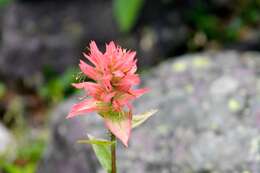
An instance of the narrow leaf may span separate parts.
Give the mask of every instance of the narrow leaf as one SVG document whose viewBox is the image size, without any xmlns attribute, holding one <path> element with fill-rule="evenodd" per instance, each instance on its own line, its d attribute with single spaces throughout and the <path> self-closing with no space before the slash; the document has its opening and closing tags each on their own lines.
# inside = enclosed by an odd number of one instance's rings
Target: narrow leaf
<svg viewBox="0 0 260 173">
<path fill-rule="evenodd" d="M 99 139 L 94 139 L 92 140 L 78 140 L 77 142 L 81 144 L 89 144 L 104 145 L 111 145 L 115 143 L 110 141 Z"/>
<path fill-rule="evenodd" d="M 91 144 L 96 155 L 100 163 L 105 170 L 109 173 L 112 171 L 111 164 L 111 157 L 112 159 L 110 148 L 111 145 L 115 145 L 115 143 L 109 141 L 97 139 L 96 140 L 93 136 L 89 135 L 88 136 L 89 140 L 81 140 L 77 142 L 82 143 L 87 143 Z"/>
<path fill-rule="evenodd" d="M 144 0 L 114 0 L 113 2 L 114 8 L 114 12 L 116 20 L 119 25 L 119 27 L 122 32 L 126 32 L 130 31 L 135 24 L 138 18 L 140 10 L 141 10 L 144 3 Z"/>
<path fill-rule="evenodd" d="M 132 121 L 132 128 L 136 128 L 137 127 L 143 123 L 149 118 L 157 112 L 159 110 L 152 110 L 141 114 L 135 115 L 133 116 Z"/>
</svg>

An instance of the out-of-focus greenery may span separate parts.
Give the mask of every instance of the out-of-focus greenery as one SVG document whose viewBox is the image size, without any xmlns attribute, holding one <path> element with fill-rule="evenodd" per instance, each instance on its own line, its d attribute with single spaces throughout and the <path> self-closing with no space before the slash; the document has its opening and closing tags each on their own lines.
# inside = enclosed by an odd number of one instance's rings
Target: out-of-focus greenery
<svg viewBox="0 0 260 173">
<path fill-rule="evenodd" d="M 14 96 L 11 101 L 10 101 L 6 107 L 6 111 L 3 117 L 3 122 L 6 124 L 13 124 L 13 125 L 18 131 L 23 130 L 26 126 L 26 121 L 24 117 L 25 111 L 25 105 L 23 101 L 23 98 L 19 96 Z"/>
<path fill-rule="evenodd" d="M 28 142 L 25 145 L 19 146 L 17 156 L 14 160 L 15 161 L 9 161 L 3 158 L 0 158 L 0 172 L 9 173 L 34 173 L 36 172 L 37 164 L 41 157 L 44 149 L 45 147 L 45 142 L 42 140 L 36 140 Z"/>
<path fill-rule="evenodd" d="M 244 4 L 240 6 L 239 10 L 241 11 L 241 15 L 240 15 L 243 20 L 244 21 L 248 24 L 259 24 L 260 20 L 260 0 L 252 0 L 250 1 L 245 1 L 245 3 Z"/>
<path fill-rule="evenodd" d="M 68 70 L 62 75 L 61 76 L 56 74 L 51 70 L 50 69 L 46 69 L 45 72 L 46 81 L 48 81 L 48 82 L 39 88 L 38 92 L 41 97 L 45 100 L 52 103 L 56 103 L 64 99 L 68 96 L 74 93 L 75 91 L 71 85 L 71 83 L 74 83 L 75 81 L 76 76 L 74 75 L 78 73 L 78 71 L 74 69 L 70 69 Z"/>
<path fill-rule="evenodd" d="M 244 31 L 260 24 L 260 0 L 242 0 L 235 4 L 234 5 L 228 14 L 219 15 L 202 1 L 198 0 L 193 8 L 183 12 L 185 15 L 183 19 L 185 24 L 186 24 L 191 28 L 190 33 L 190 40 L 192 40 L 196 34 L 203 40 L 210 41 L 215 41 L 222 44 L 223 43 L 238 41 L 243 33 L 250 33 Z M 71 85 L 71 83 L 75 82 L 78 71 L 74 69 L 69 69 L 62 75 L 58 75 L 50 69 L 46 68 L 44 75 L 45 83 L 37 88 L 37 95 L 41 98 L 48 104 L 55 104 L 63 100 L 77 91 Z M 37 163 L 41 157 L 45 144 L 44 140 L 33 140 L 24 145 L 19 145 L 17 149 L 17 156 L 14 160 L 10 161 L 0 157 L 0 172 L 9 173 L 31 173 L 35 172 Z M 113 10 L 115 18 L 121 31 L 125 33 L 132 30 L 141 14 L 142 7 L 144 7 L 145 0 L 113 0 Z M 21 96 L 17 95 L 12 97 L 12 101 L 8 102 L 3 119 L 7 124 L 15 119 L 16 131 L 21 131 L 26 129 L 27 124 L 25 119 L 26 106 Z M 4 96 L 8 89 L 3 83 L 0 83 L 0 100 Z M 235 111 L 239 108 L 239 104 L 231 100 L 228 106 Z M 0 0 L 0 7 L 5 6 L 13 0 Z M 184 66 L 177 64 L 173 68 L 178 71 L 183 70 Z M 191 43 L 190 50 L 196 50 L 199 46 Z M 145 73 L 147 69 L 143 69 L 142 73 Z M 177 5 L 177 3 L 171 3 L 171 5 Z M 157 0 L 160 1 L 168 1 L 166 0 Z M 146 0 L 147 4 L 150 0 Z M 202 65 L 200 61 L 198 65 Z"/>
<path fill-rule="evenodd" d="M 28 135 L 29 128 L 29 124 L 26 119 L 31 119 L 24 115 L 28 115 L 27 109 L 25 105 L 27 100 L 18 94 L 13 94 L 11 101 L 7 102 L 7 106 L 3 118 L 3 122 L 6 124 L 12 124 L 11 128 L 16 137 L 17 141 L 17 146 L 15 150 L 17 151 L 16 158 L 10 160 L 5 157 L 0 158 L 0 172 L 7 173 L 35 173 L 37 166 L 38 162 L 42 156 L 42 153 L 45 147 L 46 138 L 37 137 L 39 135 L 33 137 L 28 140 L 23 138 Z M 46 78 L 46 83 L 38 88 L 36 91 L 38 96 L 49 106 L 53 105 L 64 99 L 74 93 L 75 91 L 71 85 L 71 83 L 75 82 L 78 71 L 74 69 L 70 69 L 61 75 L 58 74 L 47 68 L 44 72 L 44 78 Z M 0 98 L 5 96 L 9 91 L 4 85 L 0 83 Z"/>
<path fill-rule="evenodd" d="M 11 2 L 13 0 L 0 0 L 0 6 L 4 6 Z"/>
<path fill-rule="evenodd" d="M 6 88 L 4 84 L 0 82 L 0 99 L 3 97 L 6 91 Z"/>
<path fill-rule="evenodd" d="M 202 33 L 207 41 L 215 41 L 219 43 L 230 43 L 238 41 L 246 37 L 246 34 L 251 34 L 250 30 L 260 23 L 260 0 L 253 0 L 251 1 L 239 1 L 228 13 L 224 14 L 220 14 L 213 10 L 214 8 L 201 1 L 198 1 L 194 8 L 186 13 L 185 20 L 190 24 L 194 31 L 194 34 L 198 33 Z M 195 46 L 196 50 L 196 44 L 191 46 Z"/>
<path fill-rule="evenodd" d="M 189 33 L 191 37 L 188 43 L 189 50 L 195 50 L 200 46 L 204 47 L 207 42 L 213 42 L 219 45 L 227 43 L 231 43 L 239 41 L 248 36 L 251 32 L 250 30 L 260 23 L 260 0 L 242 0 L 237 2 L 235 6 L 229 7 L 228 11 L 219 11 L 220 9 L 210 1 L 197 0 L 192 2 L 192 8 L 188 7 L 183 11 L 179 11 L 185 16 L 182 16 L 184 21 L 191 29 Z M 121 31 L 124 32 L 129 32 L 133 28 L 136 23 L 145 2 L 147 5 L 150 1 L 140 0 L 131 0 L 127 1 L 123 0 L 113 0 L 114 12 L 115 18 Z M 167 10 L 175 10 L 179 2 L 171 1 L 167 7 Z M 195 37 L 195 43 L 201 40 L 202 44 L 197 45 L 193 42 Z M 158 0 L 159 4 L 163 4 L 167 1 L 162 0 Z M 167 12 L 164 13 L 167 15 Z"/>
<path fill-rule="evenodd" d="M 122 0 L 113 0 L 113 4 L 114 10 L 115 18 L 118 24 L 120 29 L 122 32 L 126 32 L 130 31 L 135 24 L 138 18 L 139 13 L 143 5 L 144 1 L 145 0 L 126 0 L 128 1 Z"/>
<path fill-rule="evenodd" d="M 196 29 L 203 32 L 207 35 L 209 39 L 222 39 L 223 41 L 228 40 L 236 40 L 238 35 L 238 33 L 241 27 L 247 24 L 248 25 L 254 23 L 259 22 L 260 18 L 260 13 L 259 8 L 260 10 L 260 4 L 259 4 L 255 1 L 248 1 L 248 3 L 242 5 L 242 3 L 238 10 L 237 8 L 238 14 L 234 17 L 229 17 L 232 19 L 227 23 L 222 19 L 215 14 L 211 12 L 208 11 L 204 3 L 198 3 L 196 7 L 188 13 L 188 20 L 189 20 L 194 24 Z"/>
<path fill-rule="evenodd" d="M 197 29 L 203 32 L 208 36 L 211 38 L 214 38 L 219 36 L 219 22 L 220 22 L 218 18 L 213 14 L 209 14 L 206 10 L 206 8 L 203 3 L 199 3 L 196 8 L 188 13 L 187 18 L 190 21 L 195 25 L 196 29 Z"/>
</svg>

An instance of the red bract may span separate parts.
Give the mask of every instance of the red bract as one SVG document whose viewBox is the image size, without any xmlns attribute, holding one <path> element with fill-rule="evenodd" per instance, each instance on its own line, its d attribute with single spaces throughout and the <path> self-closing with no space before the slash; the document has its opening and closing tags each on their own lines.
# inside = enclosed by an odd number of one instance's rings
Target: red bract
<svg viewBox="0 0 260 173">
<path fill-rule="evenodd" d="M 82 72 L 89 78 L 93 80 L 93 82 L 85 82 L 73 84 L 73 86 L 79 89 L 85 89 L 87 97 L 81 102 L 74 105 L 71 110 L 67 118 L 71 118 L 75 116 L 95 111 L 104 118 L 107 128 L 127 146 L 131 131 L 132 111 L 131 101 L 132 101 L 143 94 L 148 91 L 146 88 L 142 89 L 133 89 L 133 86 L 140 84 L 140 79 L 136 72 L 137 68 L 136 64 L 137 60 L 135 59 L 136 53 L 132 51 L 128 51 L 120 47 L 115 45 L 113 41 L 106 45 L 106 49 L 105 53 L 100 52 L 93 40 L 90 44 L 90 54 L 83 53 L 86 58 L 94 65 L 92 66 L 81 60 L 79 66 Z"/>
</svg>

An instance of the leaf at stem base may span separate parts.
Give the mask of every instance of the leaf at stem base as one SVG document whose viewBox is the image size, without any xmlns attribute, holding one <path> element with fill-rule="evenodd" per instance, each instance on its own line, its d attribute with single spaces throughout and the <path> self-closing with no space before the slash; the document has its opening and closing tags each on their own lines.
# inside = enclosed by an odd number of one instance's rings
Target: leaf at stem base
<svg viewBox="0 0 260 173">
<path fill-rule="evenodd" d="M 89 140 L 79 140 L 78 143 L 84 143 L 82 144 L 88 143 L 86 144 L 91 144 L 94 151 L 102 167 L 109 173 L 112 171 L 111 162 L 111 151 L 110 149 L 111 145 L 117 145 L 113 142 L 102 139 L 97 139 L 92 136 L 88 134 L 88 136 Z"/>
</svg>

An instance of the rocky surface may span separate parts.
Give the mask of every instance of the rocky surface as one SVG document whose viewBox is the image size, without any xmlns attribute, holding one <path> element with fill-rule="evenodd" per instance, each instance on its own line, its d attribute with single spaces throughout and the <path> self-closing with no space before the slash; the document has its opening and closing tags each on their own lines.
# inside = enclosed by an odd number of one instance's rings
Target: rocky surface
<svg viewBox="0 0 260 173">
<path fill-rule="evenodd" d="M 62 2 L 48 2 L 46 1 L 38 3 L 34 2 L 16 2 L 7 7 L 4 15 L 3 13 L 2 53 L 0 59 L 0 74 L 7 78 L 12 76 L 12 79 L 34 80 L 40 77 L 45 69 L 48 68 L 57 72 L 63 72 L 67 68 L 77 64 L 82 51 L 84 50 L 88 43 L 82 41 L 95 40 L 104 42 L 113 38 L 118 34 L 115 23 L 112 18 L 112 12 L 110 3 L 106 1 L 90 1 L 84 2 L 77 0 L 74 2 L 70 1 Z M 102 11 L 102 13 L 97 13 L 97 11 Z M 96 22 L 102 20 L 102 23 Z M 92 10 L 86 10 L 86 8 Z M 104 25 L 106 26 L 104 31 Z"/>
<path fill-rule="evenodd" d="M 50 69 L 56 72 L 60 73 L 77 63 L 82 51 L 90 40 L 95 40 L 100 44 L 111 40 L 115 40 L 125 47 L 138 51 L 139 61 L 142 67 L 149 67 L 161 61 L 166 57 L 179 55 L 191 50 L 200 50 L 206 48 L 217 48 L 221 47 L 242 50 L 259 50 L 259 25 L 258 12 L 259 4 L 253 1 L 236 3 L 239 8 L 234 6 L 235 0 L 209 0 L 203 4 L 198 1 L 188 1 L 152 0 L 145 2 L 136 22 L 130 33 L 120 33 L 113 14 L 113 0 L 75 0 L 71 1 L 57 0 L 15 0 L 9 5 L 7 5 L 5 10 L 0 9 L 0 79 L 17 83 L 24 83 L 25 87 L 40 86 L 44 81 L 43 71 Z M 13 83 L 8 86 L 14 86 Z"/>
<path fill-rule="evenodd" d="M 160 112 L 142 126 L 133 131 L 129 149 L 124 149 L 121 144 L 118 153 L 118 162 L 120 173 L 159 173 L 260 173 L 260 167 L 260 67 L 260 53 L 243 53 L 228 51 L 227 52 L 215 53 L 211 52 L 199 54 L 181 56 L 174 60 L 170 60 L 161 64 L 143 76 L 145 86 L 151 87 L 152 91 L 135 102 L 136 112 L 141 112 L 153 108 L 158 108 Z M 53 113 L 53 121 L 51 137 L 51 141 L 40 165 L 38 173 L 69 173 L 73 172 L 82 173 L 102 172 L 96 160 L 90 147 L 76 144 L 76 140 L 84 138 L 87 132 L 101 137 L 103 133 L 100 119 L 92 115 L 79 117 L 72 120 L 65 120 L 65 116 L 76 99 L 72 98 L 58 107 Z"/>
<path fill-rule="evenodd" d="M 61 73 L 69 67 L 77 64 L 79 58 L 83 58 L 81 54 L 91 39 L 97 41 L 99 45 L 104 47 L 103 43 L 113 40 L 118 42 L 124 47 L 134 49 L 139 52 L 139 63 L 147 67 L 152 65 L 158 62 L 170 52 L 176 52 L 180 53 L 181 48 L 186 42 L 188 35 L 188 29 L 183 23 L 178 13 L 170 14 L 169 19 L 162 21 L 162 18 L 147 18 L 153 11 L 146 10 L 150 6 L 144 8 L 145 16 L 141 15 L 141 22 L 138 22 L 138 29 L 134 29 L 128 34 L 120 33 L 113 15 L 112 2 L 107 0 L 87 1 L 82 0 L 66 1 L 56 0 L 52 1 L 18 0 L 7 6 L 5 12 L 2 14 L 3 20 L 1 27 L 2 33 L 2 39 L 0 53 L 0 78 L 10 81 L 22 80 L 27 85 L 41 85 L 43 74 L 46 69 L 50 69 L 56 72 Z M 159 3 L 160 7 L 163 4 Z"/>
<path fill-rule="evenodd" d="M 1 139 L 0 146 L 0 157 L 5 156 L 3 157 L 7 157 L 7 159 L 11 159 L 14 156 L 15 152 L 16 144 L 13 136 L 9 131 L 4 125 L 0 123 L 0 141 Z"/>
</svg>

